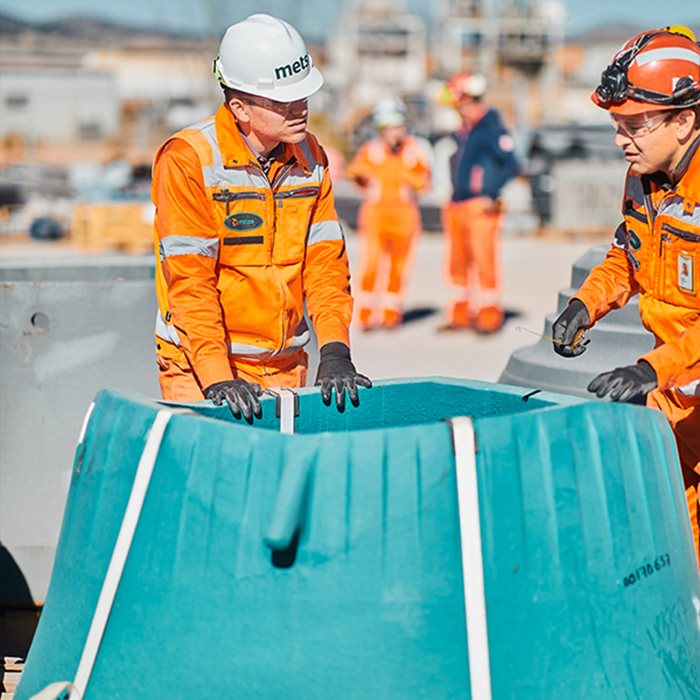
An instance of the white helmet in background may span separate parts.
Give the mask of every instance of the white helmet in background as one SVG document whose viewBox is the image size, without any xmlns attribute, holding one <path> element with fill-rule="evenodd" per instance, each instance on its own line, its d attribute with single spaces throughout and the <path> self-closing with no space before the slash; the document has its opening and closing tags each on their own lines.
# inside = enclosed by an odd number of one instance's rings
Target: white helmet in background
<svg viewBox="0 0 700 700">
<path fill-rule="evenodd" d="M 323 86 L 323 76 L 313 64 L 305 43 L 300 34 L 288 23 L 266 14 L 253 14 L 244 20 L 230 26 L 221 41 L 219 53 L 213 64 L 213 71 L 222 86 L 281 102 L 291 102 L 309 97 Z"/>
<path fill-rule="evenodd" d="M 372 115 L 373 122 L 376 128 L 382 128 L 390 126 L 400 126 L 406 124 L 406 109 L 404 104 L 399 98 L 386 98 L 379 101 L 375 106 Z"/>
</svg>

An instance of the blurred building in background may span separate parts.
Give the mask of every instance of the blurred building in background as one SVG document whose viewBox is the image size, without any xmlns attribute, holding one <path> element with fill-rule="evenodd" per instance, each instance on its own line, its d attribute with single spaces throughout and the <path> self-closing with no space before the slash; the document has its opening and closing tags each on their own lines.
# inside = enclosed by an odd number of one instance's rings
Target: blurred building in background
<svg viewBox="0 0 700 700">
<path fill-rule="evenodd" d="M 115 91 L 116 83 L 114 76 L 107 72 L 81 66 L 80 57 L 68 55 L 48 56 L 13 56 L 12 62 L 3 60 L 3 77 L 0 83 L 0 136 L 7 145 L 23 144 L 31 148 L 43 142 L 93 141 L 114 138 L 119 129 L 119 102 Z M 91 95 L 89 100 L 84 99 L 84 95 Z"/>
<path fill-rule="evenodd" d="M 544 115 L 559 118 L 560 55 L 564 40 L 565 9 L 561 0 L 507 0 L 501 3 L 490 0 L 443 0 L 441 12 L 433 33 L 433 52 L 442 75 L 462 71 L 477 71 L 484 74 L 492 87 L 492 94 L 499 96 L 499 107 L 515 121 L 530 125 L 542 119 Z"/>
<path fill-rule="evenodd" d="M 441 0 L 432 27 L 427 27 L 422 17 L 407 12 L 403 0 L 351 0 L 347 4 L 327 42 L 327 66 L 329 117 L 343 128 L 354 129 L 376 101 L 388 93 L 401 97 L 410 109 L 416 129 L 429 138 L 452 130 L 458 124 L 451 111 L 436 104 L 435 95 L 441 83 L 453 73 L 463 71 L 479 71 L 485 75 L 491 87 L 490 97 L 515 125 L 531 126 L 546 118 L 561 119 L 561 54 L 564 41 L 564 6 L 559 0 L 526 0 L 499 2 L 484 0 Z"/>
<path fill-rule="evenodd" d="M 517 232 L 541 227 L 570 228 L 561 200 L 589 192 L 580 207 L 595 230 L 608 225 L 607 219 L 594 221 L 597 204 L 606 209 L 617 191 L 609 189 L 623 165 L 604 115 L 588 98 L 611 54 L 641 27 L 609 26 L 575 37 L 564 37 L 565 11 L 562 0 L 439 0 L 430 15 L 411 13 L 403 0 L 338 0 L 337 20 L 319 43 L 308 42 L 310 50 L 326 78 L 326 86 L 311 99 L 311 128 L 329 148 L 340 208 L 352 226 L 358 195 L 343 179 L 343 164 L 373 132 L 369 114 L 374 103 L 384 96 L 400 97 L 407 106 L 411 127 L 429 152 L 433 162 L 433 189 L 422 199 L 427 229 L 440 228 L 438 209 L 448 194 L 447 160 L 452 146 L 446 136 L 457 126 L 457 115 L 435 99 L 443 81 L 456 71 L 481 71 L 490 83 L 486 100 L 501 111 L 514 134 L 524 170 L 523 178 L 505 193 Z M 0 15 L 0 232 L 25 231 L 29 222 L 48 210 L 41 202 L 57 196 L 44 183 L 59 181 L 64 211 L 75 201 L 148 200 L 149 167 L 154 151 L 167 135 L 214 112 L 222 95 L 211 75 L 211 63 L 228 20 L 218 0 L 209 0 L 210 33 L 186 36 L 115 25 L 104 21 L 68 19 L 38 26 Z M 304 30 L 304 7 L 289 2 L 286 18 Z M 61 214 L 63 228 L 70 228 L 69 216 Z M 594 183 L 582 189 L 581 181 Z"/>
<path fill-rule="evenodd" d="M 124 155 L 133 160 L 150 160 L 153 148 L 168 130 L 187 124 L 189 119 L 207 114 L 217 99 L 218 88 L 211 79 L 210 54 L 216 50 L 216 40 L 211 38 L 186 38 L 140 31 L 99 22 L 67 20 L 40 27 L 0 19 L 0 138 L 2 145 L 1 162 L 30 158 L 61 162 L 86 158 L 108 159 Z"/>
<path fill-rule="evenodd" d="M 388 94 L 398 94 L 406 101 L 424 101 L 428 74 L 427 29 L 422 18 L 407 12 L 401 0 L 350 0 L 327 41 L 327 62 L 326 75 L 329 92 L 333 97 L 333 107 L 329 115 L 335 123 L 350 129 L 361 117 L 366 116 L 372 105 Z"/>
</svg>

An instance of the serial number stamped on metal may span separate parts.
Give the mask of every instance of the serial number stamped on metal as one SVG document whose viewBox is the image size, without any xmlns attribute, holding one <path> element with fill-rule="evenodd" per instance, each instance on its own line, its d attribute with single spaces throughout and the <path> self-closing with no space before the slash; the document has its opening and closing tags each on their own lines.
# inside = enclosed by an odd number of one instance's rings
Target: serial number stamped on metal
<svg viewBox="0 0 700 700">
<path fill-rule="evenodd" d="M 625 587 L 631 586 L 647 578 L 653 574 L 671 565 L 670 555 L 667 553 L 659 555 L 652 561 L 647 562 L 640 566 L 634 571 L 624 577 L 623 582 Z"/>
</svg>

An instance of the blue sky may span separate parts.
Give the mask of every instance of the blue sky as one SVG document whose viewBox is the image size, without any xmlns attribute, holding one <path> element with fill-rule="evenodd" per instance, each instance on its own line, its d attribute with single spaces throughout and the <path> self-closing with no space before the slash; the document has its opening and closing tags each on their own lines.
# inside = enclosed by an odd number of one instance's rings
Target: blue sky
<svg viewBox="0 0 700 700">
<path fill-rule="evenodd" d="M 44 21 L 72 15 L 83 15 L 107 18 L 129 24 L 162 28 L 169 31 L 204 31 L 208 29 L 217 34 L 222 33 L 226 26 L 254 12 L 267 12 L 285 18 L 310 37 L 323 35 L 325 27 L 334 22 L 339 8 L 346 0 L 124 0 L 112 3 L 101 3 L 90 0 L 0 0 L 0 11 L 24 19 L 35 21 Z M 652 0 L 565 0 L 568 32 L 578 32 L 606 22 L 623 22 L 653 27 L 677 23 L 689 23 L 697 29 L 700 10 L 690 10 L 690 2 L 665 3 Z M 404 0 L 409 9 L 425 16 L 440 5 L 439 0 Z"/>
</svg>

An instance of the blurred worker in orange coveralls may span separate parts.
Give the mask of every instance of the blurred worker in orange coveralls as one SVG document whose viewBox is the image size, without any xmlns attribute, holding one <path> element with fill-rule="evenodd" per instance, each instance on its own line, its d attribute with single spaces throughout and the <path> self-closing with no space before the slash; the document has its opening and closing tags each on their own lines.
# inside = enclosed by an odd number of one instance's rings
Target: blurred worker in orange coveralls
<svg viewBox="0 0 700 700">
<path fill-rule="evenodd" d="M 364 191 L 364 201 L 358 213 L 361 252 L 359 274 L 359 291 L 355 292 L 358 304 L 357 318 L 361 328 L 366 331 L 374 327 L 395 328 L 401 324 L 403 316 L 402 303 L 413 262 L 415 247 L 421 227 L 421 217 L 416 201 L 417 193 L 428 188 L 430 183 L 430 168 L 428 159 L 416 142 L 406 131 L 406 108 L 399 99 L 389 98 L 376 103 L 372 118 L 379 137 L 362 145 L 348 168 L 348 174 Z"/>
<path fill-rule="evenodd" d="M 646 398 L 646 404 L 664 411 L 674 431 L 684 478 L 696 548 L 700 559 L 698 516 L 698 490 L 700 480 L 700 49 L 691 31 L 683 26 L 642 32 L 627 42 L 604 72 L 591 100 L 608 111 L 616 133 L 615 141 L 629 163 L 622 205 L 623 221 L 617 229 L 605 261 L 594 268 L 553 325 L 554 350 L 564 357 L 578 357 L 586 348 L 580 341 L 581 333 L 611 310 L 621 307 L 637 293 L 643 325 L 655 335 L 655 348 L 632 365 L 603 373 L 591 381 L 588 390 L 618 402 Z"/>
<path fill-rule="evenodd" d="M 502 327 L 504 316 L 501 301 L 500 258 L 500 234 L 503 218 L 503 208 L 500 198 L 502 187 L 519 172 L 514 152 L 514 143 L 496 110 L 488 108 L 481 100 L 487 89 L 483 75 L 464 73 L 452 77 L 445 87 L 442 101 L 455 107 L 462 119 L 462 127 L 453 135 L 458 147 L 450 162 L 453 195 L 443 210 L 443 222 L 447 243 L 446 277 L 456 293 L 447 310 L 446 324 L 439 330 L 473 329 L 483 333 L 496 332 Z"/>
<path fill-rule="evenodd" d="M 157 358 L 163 398 L 181 401 L 212 400 L 219 405 L 225 402 L 236 417 L 260 416 L 260 387 L 298 387 L 306 384 L 308 328 L 304 316 L 305 303 L 318 338 L 320 359 L 316 380 L 325 403 L 329 404 L 334 390 L 338 410 L 344 409 L 346 391 L 355 404 L 359 386 L 371 387 L 371 381 L 357 372 L 350 358 L 349 331 L 353 305 L 344 236 L 336 214 L 327 158 L 315 137 L 307 131 L 308 100 L 324 83 L 297 31 L 287 23 L 265 14 L 256 14 L 227 28 L 213 70 L 224 91 L 224 101 L 215 116 L 181 131 L 166 141 L 155 156 L 152 193 L 156 208 L 156 286 L 159 310 L 156 327 Z"/>
</svg>

